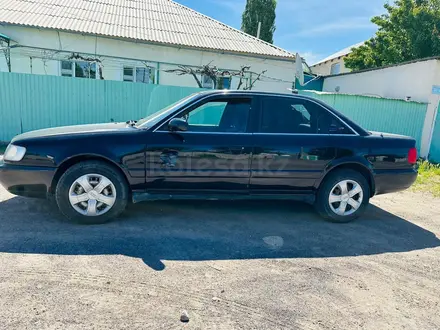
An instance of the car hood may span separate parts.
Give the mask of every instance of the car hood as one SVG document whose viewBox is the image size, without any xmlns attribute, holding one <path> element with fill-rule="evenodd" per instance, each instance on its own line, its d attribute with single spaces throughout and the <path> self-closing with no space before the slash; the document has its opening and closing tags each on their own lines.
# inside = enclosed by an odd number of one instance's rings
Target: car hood
<svg viewBox="0 0 440 330">
<path fill-rule="evenodd" d="M 12 141 L 13 142 L 28 139 L 44 137 L 65 135 L 87 133 L 96 133 L 116 131 L 124 130 L 129 129 L 133 129 L 125 123 L 108 123 L 106 124 L 93 124 L 81 125 L 58 127 L 38 130 L 32 131 L 16 136 Z"/>
</svg>

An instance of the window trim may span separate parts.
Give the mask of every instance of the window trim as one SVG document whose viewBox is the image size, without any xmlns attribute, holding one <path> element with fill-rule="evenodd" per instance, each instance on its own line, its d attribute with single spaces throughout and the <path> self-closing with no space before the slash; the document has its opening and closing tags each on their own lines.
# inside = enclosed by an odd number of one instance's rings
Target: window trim
<svg viewBox="0 0 440 330">
<path fill-rule="evenodd" d="M 251 98 L 251 107 L 250 124 L 247 131 L 251 134 L 267 134 L 265 133 L 258 133 L 259 127 L 259 122 L 260 102 L 263 97 L 274 97 L 287 98 L 299 100 L 306 100 L 313 103 L 321 107 L 331 115 L 335 117 L 352 131 L 355 135 L 346 134 L 342 135 L 334 134 L 330 136 L 342 136 L 346 137 L 361 136 L 365 136 L 360 134 L 335 113 L 326 106 L 314 100 L 307 97 L 304 97 L 287 94 L 283 95 L 284 94 L 269 95 L 264 93 L 252 92 L 253 93 L 245 92 L 241 94 L 222 94 L 221 90 L 217 93 L 213 94 L 204 95 L 190 103 L 186 105 L 175 113 L 170 114 L 159 122 L 152 126 L 144 129 L 151 132 L 156 132 L 164 124 L 168 122 L 190 107 L 195 105 L 205 100 L 212 98 L 228 97 L 231 98 Z M 315 136 L 329 136 L 329 134 L 325 134 L 321 135 L 317 134 L 312 134 Z M 297 135 L 293 134 L 287 133 L 287 135 Z M 365 130 L 360 127 L 361 130 Z M 304 135 L 303 133 L 298 135 Z"/>
<path fill-rule="evenodd" d="M 259 94 L 259 102 L 258 100 L 259 113 L 257 117 L 258 118 L 258 122 L 256 126 L 256 130 L 254 132 L 255 135 L 273 135 L 290 136 L 288 135 L 297 136 L 346 136 L 348 137 L 359 136 L 359 133 L 354 130 L 354 129 L 338 116 L 328 109 L 314 100 L 287 95 L 285 96 L 275 95 L 271 95 Z M 262 121 L 263 111 L 263 100 L 268 98 L 288 98 L 297 101 L 302 104 L 306 102 L 314 103 L 315 104 L 330 115 L 335 119 L 345 126 L 353 134 L 340 134 L 304 133 L 271 133 L 261 132 Z"/>
<path fill-rule="evenodd" d="M 222 135 L 255 135 L 254 133 L 246 132 L 205 132 L 187 131 L 180 131 L 182 132 L 178 132 L 178 134 L 203 134 Z M 163 131 L 165 130 L 159 131 L 159 130 L 155 133 L 165 133 L 169 134 L 169 131 Z"/>
</svg>

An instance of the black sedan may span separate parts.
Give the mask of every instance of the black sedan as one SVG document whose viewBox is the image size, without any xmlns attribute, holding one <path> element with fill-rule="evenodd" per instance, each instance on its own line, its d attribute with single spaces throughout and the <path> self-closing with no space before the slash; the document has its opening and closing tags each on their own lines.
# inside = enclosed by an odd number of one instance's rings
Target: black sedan
<svg viewBox="0 0 440 330">
<path fill-rule="evenodd" d="M 323 217 L 335 222 L 348 222 L 360 216 L 374 195 L 404 190 L 412 185 L 418 175 L 415 166 L 417 158 L 416 141 L 409 137 L 367 131 L 324 103 L 304 96 L 240 91 L 211 91 L 192 95 L 148 117 L 136 122 L 73 126 L 47 129 L 25 133 L 14 138 L 0 161 L 0 182 L 12 194 L 34 197 L 54 197 L 62 213 L 70 219 L 83 223 L 103 223 L 121 214 L 129 201 L 136 202 L 148 200 L 181 199 L 277 199 L 298 200 L 312 203 Z"/>
</svg>

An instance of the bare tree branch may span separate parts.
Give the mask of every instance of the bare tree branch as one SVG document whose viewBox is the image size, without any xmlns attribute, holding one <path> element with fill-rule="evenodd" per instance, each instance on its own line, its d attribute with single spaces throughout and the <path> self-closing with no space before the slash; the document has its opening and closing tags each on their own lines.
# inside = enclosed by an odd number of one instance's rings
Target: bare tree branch
<svg viewBox="0 0 440 330">
<path fill-rule="evenodd" d="M 165 72 L 170 73 L 175 73 L 180 76 L 188 74 L 192 75 L 197 83 L 199 87 L 199 88 L 203 88 L 202 84 L 200 80 L 197 75 L 197 70 L 194 70 L 193 68 L 180 65 L 179 67 L 178 65 L 178 69 L 175 69 L 165 70 Z"/>
<path fill-rule="evenodd" d="M 156 69 L 156 67 L 154 66 L 149 65 L 149 63 L 145 61 L 142 61 L 142 64 L 146 67 L 152 69 Z"/>
<path fill-rule="evenodd" d="M 211 62 L 206 65 L 204 65 L 200 71 L 201 74 L 204 75 L 208 76 L 213 82 L 214 88 L 215 90 L 217 87 L 217 78 L 219 74 L 219 71 L 216 66 L 210 66 Z"/>
<path fill-rule="evenodd" d="M 96 62 L 101 63 L 101 60 L 99 58 L 87 57 L 82 56 L 78 53 L 72 53 L 72 55 L 68 57 L 68 60 L 75 59 L 80 59 L 89 62 Z"/>
<path fill-rule="evenodd" d="M 193 72 L 195 71 L 191 69 L 191 72 L 190 73 L 196 81 L 197 85 L 198 83 L 199 88 L 203 88 L 203 84 L 202 83 L 198 77 L 196 73 L 197 72 Z"/>
<path fill-rule="evenodd" d="M 260 80 L 261 75 L 265 74 L 268 71 L 266 70 L 263 71 L 257 75 L 257 78 L 252 81 L 251 79 L 251 83 L 249 87 L 243 89 L 246 90 L 252 90 L 252 89 L 254 86 L 256 82 Z"/>
<path fill-rule="evenodd" d="M 240 89 L 243 84 L 243 80 L 245 76 L 245 73 L 252 67 L 248 66 L 242 66 L 239 72 L 234 74 L 235 76 L 239 76 L 240 78 L 239 83 L 237 89 L 237 90 L 241 90 Z"/>
<path fill-rule="evenodd" d="M 232 72 L 219 70 L 216 66 L 211 66 L 212 61 L 198 69 L 193 69 L 193 68 L 181 65 L 176 69 L 165 70 L 165 72 L 170 73 L 174 73 L 180 76 L 189 74 L 192 75 L 200 88 L 203 88 L 203 84 L 201 82 L 199 78 L 200 75 L 204 75 L 209 77 L 213 82 L 213 86 L 215 90 L 218 86 L 218 78 L 227 76 L 230 77 L 239 77 L 239 81 L 237 89 L 238 90 L 243 87 L 244 80 L 248 74 L 253 72 L 250 72 L 251 66 L 242 66 L 240 70 L 236 72 Z M 267 70 L 260 72 L 254 80 L 251 79 L 250 85 L 242 89 L 245 90 L 251 90 L 255 84 Z"/>
<path fill-rule="evenodd" d="M 88 62 L 94 62 L 98 63 L 98 70 L 99 76 L 101 80 L 104 80 L 102 66 L 102 61 L 98 58 L 89 57 L 85 57 L 81 55 L 78 53 L 72 53 L 72 55 L 68 57 L 68 60 L 76 59 L 77 60 L 79 59 Z"/>
</svg>

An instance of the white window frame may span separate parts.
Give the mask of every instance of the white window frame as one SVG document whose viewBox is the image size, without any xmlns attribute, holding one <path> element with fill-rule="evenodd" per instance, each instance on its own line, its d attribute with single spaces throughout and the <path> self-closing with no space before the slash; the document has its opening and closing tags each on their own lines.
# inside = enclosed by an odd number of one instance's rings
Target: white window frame
<svg viewBox="0 0 440 330">
<path fill-rule="evenodd" d="M 340 74 L 341 70 L 341 62 L 336 62 L 331 65 L 330 71 L 330 75 L 335 75 Z"/>
<path fill-rule="evenodd" d="M 127 65 L 123 65 L 122 70 L 122 81 L 129 82 L 137 82 L 136 79 L 136 73 L 137 69 L 153 69 L 154 71 L 153 75 L 154 77 L 154 81 L 147 84 L 156 84 L 158 71 L 157 68 L 150 66 L 145 66 Z M 128 68 L 133 70 L 132 80 L 125 80 L 125 76 L 124 71 Z"/>
<path fill-rule="evenodd" d="M 62 66 L 63 62 L 68 62 L 71 64 L 71 68 L 70 72 L 71 76 L 65 76 L 63 77 L 67 77 L 76 78 L 76 75 L 75 64 L 78 63 L 82 62 L 83 63 L 95 64 L 96 69 L 95 78 L 85 78 L 88 79 L 95 79 L 99 80 L 100 79 L 99 70 L 99 66 L 97 62 L 95 61 L 92 62 L 88 61 L 80 61 L 64 60 L 60 60 L 60 76 L 63 76 L 63 70 L 65 72 L 69 70 L 63 68 Z"/>
<path fill-rule="evenodd" d="M 124 65 L 122 69 L 122 81 L 127 82 L 135 82 L 135 73 L 136 67 L 134 66 Z M 132 75 L 131 80 L 126 80 L 125 77 L 126 77 L 125 72 L 126 69 L 132 69 Z"/>
<path fill-rule="evenodd" d="M 202 88 L 213 89 L 214 89 L 214 81 L 208 76 L 204 74 L 201 75 L 201 80 Z"/>
<path fill-rule="evenodd" d="M 231 90 L 232 86 L 232 76 L 230 75 L 227 75 L 223 76 L 219 76 L 218 79 L 217 84 L 217 88 L 219 88 L 220 83 L 220 79 L 224 80 L 227 79 L 229 80 L 229 88 L 224 88 L 224 87 L 223 85 L 223 90 Z M 224 82 L 221 83 L 224 84 Z"/>
<path fill-rule="evenodd" d="M 61 60 L 60 63 L 60 76 L 63 76 L 63 73 L 70 74 L 70 76 L 64 76 L 67 77 L 75 77 L 74 66 L 72 61 L 66 60 Z M 63 68 L 63 62 L 67 62 L 70 63 L 70 70 L 64 69 Z M 68 71 L 70 72 L 65 72 Z"/>
</svg>

